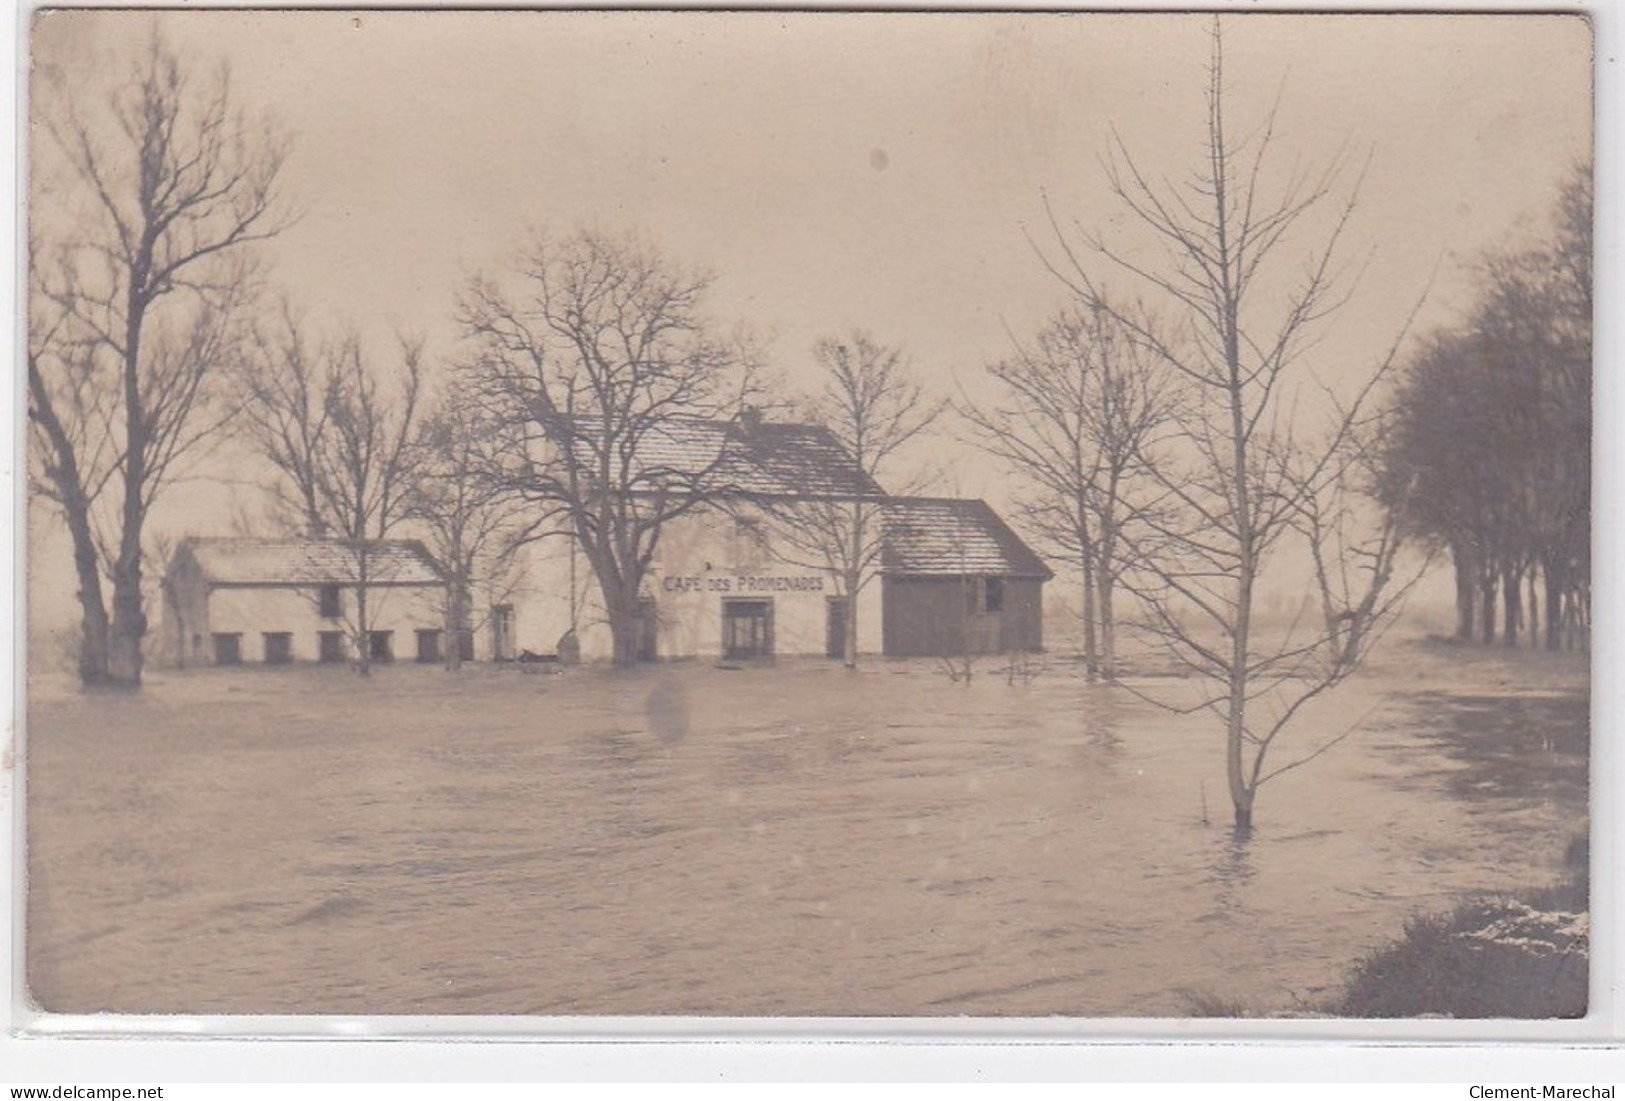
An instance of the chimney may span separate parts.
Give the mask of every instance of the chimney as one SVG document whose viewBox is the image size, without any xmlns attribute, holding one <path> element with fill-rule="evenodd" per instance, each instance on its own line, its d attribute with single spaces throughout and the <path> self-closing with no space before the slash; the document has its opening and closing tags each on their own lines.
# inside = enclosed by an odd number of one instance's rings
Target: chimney
<svg viewBox="0 0 1625 1101">
<path fill-rule="evenodd" d="M 753 434 L 759 430 L 763 422 L 763 416 L 760 410 L 752 405 L 746 404 L 741 411 L 740 418 L 741 426 L 746 433 Z"/>
</svg>

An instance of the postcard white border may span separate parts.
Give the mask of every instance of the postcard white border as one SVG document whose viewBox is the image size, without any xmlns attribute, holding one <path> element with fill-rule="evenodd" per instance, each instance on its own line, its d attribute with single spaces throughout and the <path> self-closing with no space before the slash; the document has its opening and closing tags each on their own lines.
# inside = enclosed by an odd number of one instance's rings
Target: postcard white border
<svg viewBox="0 0 1625 1101">
<path fill-rule="evenodd" d="M 0 881 L 10 933 L 0 949 L 12 985 L 0 1045 L 0 1081 L 359 1079 L 377 1081 L 537 1078 L 656 1079 L 1039 1078 L 1060 1076 L 1101 1080 L 1375 1080 L 1380 1078 L 1484 1080 L 1495 1075 L 1593 1081 L 1625 1077 L 1620 991 L 1619 829 L 1620 757 L 1611 738 L 1625 717 L 1625 684 L 1613 676 L 1624 644 L 1625 602 L 1616 571 L 1603 567 L 1597 577 L 1593 669 L 1593 1011 L 1582 1021 L 1222 1021 L 1199 1019 L 844 1019 L 397 1017 L 113 1017 L 36 1014 L 22 1001 L 22 818 L 24 774 L 18 763 L 23 543 L 22 437 L 15 412 L 0 425 L 14 535 L 9 551 L 14 583 L 7 594 L 14 631 L 0 646 L 14 673 L 5 690 L 13 722 L 0 804 Z M 1621 423 L 1619 303 L 1625 302 L 1620 260 L 1622 137 L 1619 66 L 1624 18 L 1603 0 L 1575 4 L 1479 3 L 1472 13 L 1569 12 L 1589 15 L 1595 33 L 1597 230 L 1596 407 L 1599 427 Z M 1625 530 L 1611 505 L 1621 497 L 1625 433 L 1598 431 L 1593 533 L 1599 563 L 1625 563 Z M 1245 4 L 1197 0 L 1176 6 L 1145 3 L 1089 5 L 1089 11 L 1416 12 L 1451 10 L 1438 4 Z M 30 12 L 43 6 L 148 6 L 96 4 L 49 5 L 17 0 L 16 18 L 0 30 L 14 79 L 0 85 L 11 148 L 21 150 L 25 86 L 21 58 Z M 3 362 L 16 363 L 23 323 L 18 215 L 26 166 L 19 158 L 2 204 L 16 261 L 3 278 L 15 313 Z M 183 8 L 263 7 L 215 0 Z M 942 9 L 942 4 L 890 4 L 893 9 Z M 12 377 L 11 401 L 21 399 L 20 370 Z M 320 4 L 335 9 L 378 5 Z"/>
</svg>

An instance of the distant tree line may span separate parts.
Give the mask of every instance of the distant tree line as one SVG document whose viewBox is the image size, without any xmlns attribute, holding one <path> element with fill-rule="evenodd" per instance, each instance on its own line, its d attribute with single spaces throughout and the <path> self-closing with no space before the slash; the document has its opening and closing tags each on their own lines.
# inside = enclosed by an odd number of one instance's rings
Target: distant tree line
<svg viewBox="0 0 1625 1101">
<path fill-rule="evenodd" d="M 1448 550 L 1456 575 L 1456 637 L 1515 646 L 1522 640 L 1554 650 L 1586 647 L 1590 621 L 1592 182 L 1590 166 L 1582 163 L 1569 174 L 1542 239 L 1525 247 L 1498 251 L 1482 261 L 1483 287 L 1465 323 L 1432 333 L 1412 359 L 1395 399 L 1380 491 L 1385 504 L 1412 532 Z"/>
</svg>

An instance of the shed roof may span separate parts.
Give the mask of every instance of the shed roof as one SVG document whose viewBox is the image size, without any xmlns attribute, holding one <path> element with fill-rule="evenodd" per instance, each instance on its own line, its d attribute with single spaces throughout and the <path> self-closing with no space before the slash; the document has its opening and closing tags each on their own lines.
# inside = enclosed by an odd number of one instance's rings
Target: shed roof
<svg viewBox="0 0 1625 1101">
<path fill-rule="evenodd" d="M 902 497 L 889 499 L 882 507 L 885 520 L 882 571 L 888 576 L 925 576 L 929 577 L 992 576 L 1048 580 L 1054 574 L 986 502 L 978 499 Z"/>
<path fill-rule="evenodd" d="M 357 547 L 345 541 L 318 539 L 218 538 L 195 537 L 184 540 L 177 552 L 177 562 L 189 555 L 206 579 L 217 584 L 260 585 L 290 585 L 357 584 L 361 573 Z M 440 585 L 445 581 L 440 567 L 423 543 L 417 540 L 384 540 L 368 543 L 367 569 L 368 585 Z"/>
<path fill-rule="evenodd" d="M 800 423 L 769 422 L 756 415 L 728 421 L 673 416 L 649 425 L 637 443 L 631 478 L 645 488 L 698 479 L 714 492 L 780 497 L 879 496 L 882 488 L 860 468 L 834 434 L 826 427 Z M 583 418 L 575 422 L 577 459 L 589 460 L 594 420 Z"/>
</svg>

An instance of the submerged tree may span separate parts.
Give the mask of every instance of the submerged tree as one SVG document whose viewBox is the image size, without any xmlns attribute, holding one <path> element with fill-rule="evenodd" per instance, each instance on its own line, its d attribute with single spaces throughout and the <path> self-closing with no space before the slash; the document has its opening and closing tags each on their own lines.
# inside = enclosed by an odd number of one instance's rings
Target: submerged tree
<svg viewBox="0 0 1625 1101">
<path fill-rule="evenodd" d="M 520 256 L 515 289 L 489 278 L 475 278 L 460 298 L 458 318 L 474 350 L 469 369 L 479 393 L 521 445 L 503 472 L 505 486 L 538 509 L 537 533 L 556 533 L 574 541 L 594 573 L 608 620 L 616 665 L 635 664 L 642 644 L 644 581 L 668 524 L 717 498 L 729 458 L 725 428 L 743 410 L 750 372 L 745 355 L 714 335 L 700 312 L 711 276 L 685 270 L 636 237 L 584 230 L 562 238 L 536 236 Z"/>
<path fill-rule="evenodd" d="M 1345 396 L 1319 389 L 1307 361 L 1323 324 L 1345 301 L 1337 259 L 1354 200 L 1337 198 L 1340 162 L 1313 176 L 1296 175 L 1277 193 L 1268 186 L 1276 142 L 1273 113 L 1241 140 L 1227 129 L 1221 28 L 1216 20 L 1212 36 L 1203 163 L 1185 185 L 1164 183 L 1147 176 L 1119 138 L 1104 163 L 1111 190 L 1130 220 L 1159 244 L 1140 252 L 1083 228 L 1054 226 L 1060 257 L 1050 264 L 1086 311 L 1098 311 L 1152 352 L 1184 384 L 1175 439 L 1159 448 L 1153 468 L 1169 506 L 1153 521 L 1133 589 L 1145 614 L 1141 626 L 1201 685 L 1199 701 L 1180 708 L 1211 713 L 1223 727 L 1228 786 L 1238 834 L 1251 832 L 1257 791 L 1265 782 L 1328 749 L 1340 735 L 1281 765 L 1270 754 L 1303 707 L 1348 677 L 1394 612 L 1404 587 L 1393 585 L 1395 529 L 1363 529 L 1345 505 L 1361 458 L 1372 396 L 1393 358 L 1393 349 Z M 1297 617 L 1282 629 L 1265 631 L 1257 619 L 1267 564 L 1291 542 L 1340 567 L 1311 581 L 1326 613 L 1321 623 Z M 1103 293 L 1101 268 L 1130 281 L 1181 337 L 1177 343 Z M 1316 240 L 1294 255 L 1287 248 L 1328 214 Z"/>
<path fill-rule="evenodd" d="M 1151 327 L 1143 317 L 1133 329 L 1114 319 L 1115 310 L 1098 305 L 1088 309 L 1066 308 L 1048 322 L 1030 344 L 987 370 L 1001 386 L 1000 398 L 988 405 L 965 402 L 960 409 L 988 451 L 1003 460 L 1029 489 L 1023 507 L 1029 524 L 1078 566 L 1083 586 L 1084 659 L 1089 678 L 1117 676 L 1115 593 L 1130 563 L 1124 551 L 1133 526 L 1158 507 L 1163 494 L 1146 464 L 1149 448 L 1174 414 L 1176 386 L 1161 370 L 1155 350 L 1136 334 Z M 1150 533 L 1141 530 L 1142 546 Z"/>
<path fill-rule="evenodd" d="M 844 340 L 822 339 L 814 346 L 814 357 L 824 383 L 806 410 L 811 421 L 828 431 L 842 452 L 840 470 L 831 472 L 838 489 L 827 494 L 806 491 L 797 501 L 766 502 L 779 521 L 778 528 L 787 559 L 831 572 L 843 605 L 841 652 L 846 668 L 857 666 L 859 629 L 858 596 L 879 575 L 883 547 L 885 494 L 878 479 L 892 466 L 899 452 L 937 421 L 945 403 L 930 400 L 912 376 L 900 349 L 880 343 L 864 331 L 855 331 Z"/>
<path fill-rule="evenodd" d="M 29 227 L 28 405 L 36 488 L 59 506 L 73 543 L 83 624 L 80 676 L 85 684 L 140 685 L 147 623 L 143 595 L 143 535 L 149 511 L 189 458 L 210 444 L 234 408 L 221 398 L 220 376 L 244 345 L 244 315 L 257 287 L 251 248 L 287 225 L 275 199 L 288 142 L 272 127 L 249 120 L 233 102 L 225 69 L 202 79 L 155 33 L 129 76 L 95 110 L 84 104 L 81 91 L 56 84 L 36 87 L 36 102 L 60 106 L 60 114 L 38 119 L 34 171 L 38 185 Z M 103 600 L 103 575 L 111 581 L 111 615 Z"/>
</svg>

